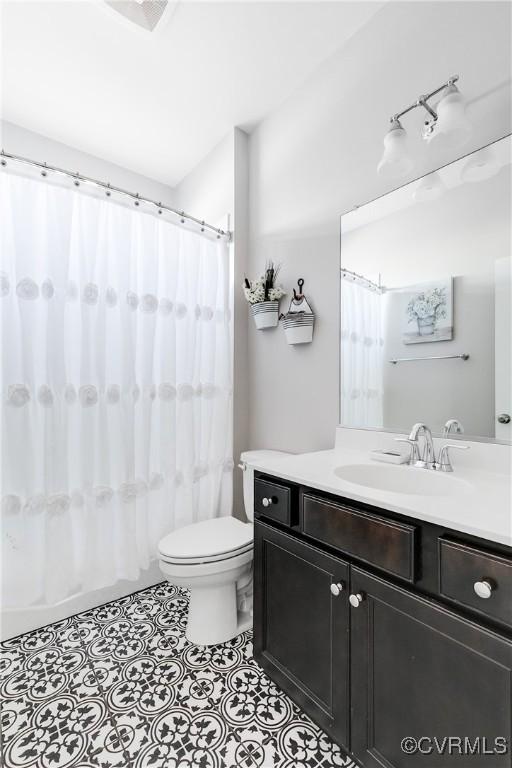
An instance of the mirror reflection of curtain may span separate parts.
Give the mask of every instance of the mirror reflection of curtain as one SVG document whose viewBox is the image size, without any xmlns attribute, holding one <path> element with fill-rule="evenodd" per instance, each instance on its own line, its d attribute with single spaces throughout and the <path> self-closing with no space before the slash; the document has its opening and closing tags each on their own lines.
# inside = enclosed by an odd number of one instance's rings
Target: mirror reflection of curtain
<svg viewBox="0 0 512 768">
<path fill-rule="evenodd" d="M 361 282 L 342 277 L 341 287 L 341 422 L 344 426 L 365 427 L 383 427 L 382 403 L 383 399 L 383 368 L 382 364 L 383 342 L 381 327 L 381 291 L 372 290 Z"/>
</svg>

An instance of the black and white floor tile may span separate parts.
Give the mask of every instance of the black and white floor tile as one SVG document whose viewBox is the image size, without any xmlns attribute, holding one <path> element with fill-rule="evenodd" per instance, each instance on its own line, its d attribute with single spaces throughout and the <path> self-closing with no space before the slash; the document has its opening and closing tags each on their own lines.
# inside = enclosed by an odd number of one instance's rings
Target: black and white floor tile
<svg viewBox="0 0 512 768">
<path fill-rule="evenodd" d="M 337 747 L 262 671 L 252 657 L 252 633 L 246 632 L 226 644 L 208 647 L 193 646 L 185 639 L 188 593 L 165 583 L 3 643 L 0 661 L 1 731 L 1 764 L 8 768 L 356 768 L 356 764 Z"/>
</svg>

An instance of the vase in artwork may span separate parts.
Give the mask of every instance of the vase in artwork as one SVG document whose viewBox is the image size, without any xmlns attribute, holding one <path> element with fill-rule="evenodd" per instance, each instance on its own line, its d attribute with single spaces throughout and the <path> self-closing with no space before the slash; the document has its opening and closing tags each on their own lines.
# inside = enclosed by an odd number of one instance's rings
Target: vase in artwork
<svg viewBox="0 0 512 768">
<path fill-rule="evenodd" d="M 428 336 L 434 334 L 436 320 L 435 315 L 431 315 L 423 318 L 417 318 L 418 330 L 419 336 Z"/>
</svg>

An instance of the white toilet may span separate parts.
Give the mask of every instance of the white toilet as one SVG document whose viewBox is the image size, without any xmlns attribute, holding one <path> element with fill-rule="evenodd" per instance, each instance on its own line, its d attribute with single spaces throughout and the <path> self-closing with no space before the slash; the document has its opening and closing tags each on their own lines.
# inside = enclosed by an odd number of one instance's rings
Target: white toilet
<svg viewBox="0 0 512 768">
<path fill-rule="evenodd" d="M 277 451 L 249 451 L 241 454 L 241 467 L 244 471 L 243 488 L 245 511 L 249 522 L 244 523 L 232 517 L 221 517 L 193 524 L 174 531 L 163 538 L 159 543 L 160 568 L 168 581 L 172 584 L 190 589 L 190 598 L 186 637 L 190 642 L 200 645 L 222 644 L 252 626 L 252 569 L 253 553 L 254 473 L 250 463 L 269 456 L 286 455 Z"/>
</svg>

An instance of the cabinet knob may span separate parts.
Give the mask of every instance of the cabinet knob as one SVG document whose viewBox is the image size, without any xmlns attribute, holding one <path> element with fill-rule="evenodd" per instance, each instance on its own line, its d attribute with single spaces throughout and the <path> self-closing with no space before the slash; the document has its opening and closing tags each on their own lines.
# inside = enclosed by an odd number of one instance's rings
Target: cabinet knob
<svg viewBox="0 0 512 768">
<path fill-rule="evenodd" d="M 497 421 L 501 424 L 509 424 L 511 420 L 511 416 L 509 414 L 505 413 L 500 413 L 502 414 L 497 415 Z"/>
<path fill-rule="evenodd" d="M 493 583 L 488 579 L 483 579 L 474 583 L 474 590 L 477 596 L 483 599 L 488 599 L 491 597 L 493 590 Z"/>
<path fill-rule="evenodd" d="M 264 507 L 268 507 L 270 506 L 274 503 L 272 498 L 270 497 L 266 498 L 264 498 L 262 499 L 262 503 Z"/>
<path fill-rule="evenodd" d="M 331 594 L 335 597 L 338 597 L 342 591 L 343 591 L 344 587 L 343 583 L 339 582 L 337 583 L 332 583 L 330 587 Z"/>
<path fill-rule="evenodd" d="M 362 593 L 352 593 L 349 597 L 349 601 L 351 606 L 355 608 L 359 607 L 362 602 L 363 602 L 364 598 L 364 594 Z"/>
</svg>

